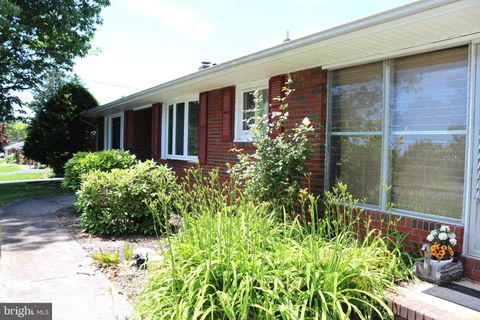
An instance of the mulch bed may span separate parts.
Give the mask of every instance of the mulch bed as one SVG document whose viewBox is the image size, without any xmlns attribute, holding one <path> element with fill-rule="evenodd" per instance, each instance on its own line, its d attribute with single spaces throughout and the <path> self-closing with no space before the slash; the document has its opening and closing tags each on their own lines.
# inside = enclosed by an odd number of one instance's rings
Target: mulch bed
<svg viewBox="0 0 480 320">
<path fill-rule="evenodd" d="M 134 248 L 148 248 L 159 252 L 159 240 L 154 236 L 139 235 L 117 236 L 95 236 L 83 231 L 81 227 L 81 221 L 80 217 L 75 211 L 72 205 L 61 209 L 56 212 L 58 218 L 64 227 L 71 235 L 83 248 L 89 256 L 97 252 L 117 252 L 121 251 L 127 242 Z M 127 260 L 114 267 L 103 267 L 99 265 L 95 265 L 96 270 L 103 273 L 115 286 L 120 293 L 126 296 L 128 300 L 133 301 L 140 293 L 144 285 L 144 281 L 148 274 L 147 270 L 139 269 Z"/>
</svg>

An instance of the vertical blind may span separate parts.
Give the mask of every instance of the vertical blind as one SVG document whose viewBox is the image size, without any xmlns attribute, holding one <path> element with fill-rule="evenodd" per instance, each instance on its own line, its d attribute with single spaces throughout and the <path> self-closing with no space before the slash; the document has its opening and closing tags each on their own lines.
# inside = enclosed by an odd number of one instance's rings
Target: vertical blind
<svg viewBox="0 0 480 320">
<path fill-rule="evenodd" d="M 390 83 L 386 84 L 390 99 L 388 106 L 384 105 L 384 67 L 382 62 L 333 71 L 331 91 L 331 137 L 330 182 L 332 186 L 341 181 L 347 184 L 352 194 L 372 205 L 379 206 L 382 162 L 389 164 L 385 176 L 390 187 L 390 197 L 384 201 L 391 201 L 396 208 L 414 212 L 446 216 L 460 219 L 462 214 L 465 157 L 468 75 L 468 51 L 466 46 L 391 60 L 390 69 Z M 382 118 L 385 112 L 389 112 L 388 132 L 383 132 Z M 382 159 L 381 142 L 388 143 L 388 159 Z"/>
</svg>

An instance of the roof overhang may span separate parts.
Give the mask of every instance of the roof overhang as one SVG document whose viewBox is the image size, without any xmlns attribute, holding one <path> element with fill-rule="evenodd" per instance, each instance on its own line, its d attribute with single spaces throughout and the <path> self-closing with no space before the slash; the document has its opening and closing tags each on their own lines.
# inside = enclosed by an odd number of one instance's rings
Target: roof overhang
<svg viewBox="0 0 480 320">
<path fill-rule="evenodd" d="M 355 21 L 298 39 L 199 71 L 119 99 L 83 113 L 88 117 L 98 117 L 155 103 L 167 101 L 181 96 L 194 94 L 227 86 L 268 78 L 275 75 L 316 67 L 332 69 L 410 54 L 468 44 L 474 39 L 480 37 L 480 0 L 426 0 L 416 2 Z"/>
</svg>

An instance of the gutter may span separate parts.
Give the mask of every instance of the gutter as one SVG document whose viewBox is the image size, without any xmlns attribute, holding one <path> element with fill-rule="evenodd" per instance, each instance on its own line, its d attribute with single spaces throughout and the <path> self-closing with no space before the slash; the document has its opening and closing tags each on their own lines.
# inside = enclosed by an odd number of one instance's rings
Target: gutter
<svg viewBox="0 0 480 320">
<path fill-rule="evenodd" d="M 105 111 L 123 104 L 131 102 L 141 98 L 145 98 L 158 93 L 162 90 L 180 84 L 227 70 L 233 67 L 245 64 L 257 60 L 309 45 L 355 31 L 373 26 L 379 24 L 385 23 L 407 16 L 457 2 L 459 0 L 424 0 L 411 3 L 350 22 L 310 35 L 269 48 L 232 60 L 217 65 L 161 84 L 138 92 L 103 105 L 95 109 L 84 111 L 81 115 L 86 116 Z"/>
</svg>

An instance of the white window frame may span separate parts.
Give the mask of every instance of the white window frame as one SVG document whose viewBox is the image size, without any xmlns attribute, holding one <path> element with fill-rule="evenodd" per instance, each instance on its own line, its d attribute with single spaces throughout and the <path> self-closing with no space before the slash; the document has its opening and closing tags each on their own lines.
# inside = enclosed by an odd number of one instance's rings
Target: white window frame
<svg viewBox="0 0 480 320">
<path fill-rule="evenodd" d="M 464 196 L 462 212 L 462 218 L 458 219 L 450 217 L 419 212 L 396 208 L 391 209 L 387 208 L 387 193 L 385 188 L 380 187 L 380 198 L 379 205 L 359 203 L 357 206 L 365 209 L 383 213 L 392 213 L 396 215 L 442 222 L 448 223 L 452 225 L 465 226 L 466 220 L 469 214 L 470 180 L 472 176 L 472 171 L 469 162 L 470 149 L 472 148 L 472 144 L 470 134 L 472 123 L 472 111 L 474 107 L 469 94 L 467 101 L 467 126 L 465 130 L 453 131 L 447 133 L 458 133 L 465 134 L 466 138 L 464 190 L 463 195 Z M 391 132 L 389 128 L 390 116 L 390 97 L 389 97 L 391 82 L 391 61 L 399 58 L 406 57 L 427 52 L 432 52 L 466 45 L 470 53 L 475 42 L 470 41 L 465 43 L 456 43 L 451 46 L 433 48 L 427 51 L 409 53 L 404 55 L 387 58 L 382 59 L 384 66 L 384 92 L 383 101 L 384 105 L 383 109 L 384 113 L 382 132 L 381 163 L 381 170 L 380 185 L 389 185 L 387 170 L 389 170 L 388 143 Z M 330 190 L 330 178 L 331 170 L 330 166 L 331 148 L 331 137 L 337 135 L 331 131 L 331 117 L 332 109 L 331 91 L 332 85 L 331 80 L 333 71 L 339 69 L 371 63 L 372 61 L 363 63 L 333 68 L 328 70 L 327 85 L 327 114 L 325 168 L 324 186 L 325 190 Z M 468 86 L 472 85 L 472 80 L 473 76 L 471 71 L 472 59 L 471 53 L 468 56 Z M 469 86 L 468 90 L 470 92 L 471 88 Z"/>
<path fill-rule="evenodd" d="M 104 117 L 104 150 L 108 150 L 112 149 L 112 122 L 113 118 L 117 118 L 120 117 L 120 148 L 118 149 L 124 149 L 124 112 L 120 112 L 110 115 Z"/>
<path fill-rule="evenodd" d="M 182 160 L 192 162 L 198 161 L 198 156 L 194 156 L 188 155 L 188 134 L 189 112 L 189 102 L 200 102 L 199 94 L 187 96 L 179 99 L 172 99 L 162 104 L 162 118 L 161 147 L 161 159 Z M 175 155 L 176 132 L 175 128 L 176 118 L 176 105 L 183 102 L 185 106 L 184 111 L 184 141 L 183 145 L 184 155 Z M 172 154 L 168 154 L 168 109 L 170 105 L 173 105 L 174 111 L 173 117 L 172 144 Z"/>
<path fill-rule="evenodd" d="M 250 130 L 243 130 L 243 108 L 244 100 L 243 102 L 244 93 L 257 90 L 267 90 L 267 100 L 268 100 L 269 82 L 267 78 L 262 80 L 254 81 L 247 83 L 236 85 L 235 99 L 234 134 L 234 142 L 248 142 L 252 140 L 252 134 Z M 268 105 L 269 101 L 265 101 Z"/>
</svg>

